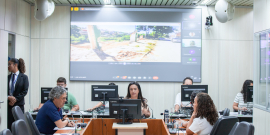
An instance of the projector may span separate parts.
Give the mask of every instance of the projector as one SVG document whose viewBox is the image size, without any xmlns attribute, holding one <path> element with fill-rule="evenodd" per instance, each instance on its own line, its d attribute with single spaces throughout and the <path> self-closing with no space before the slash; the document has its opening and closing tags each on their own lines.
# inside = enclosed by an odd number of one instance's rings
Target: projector
<svg viewBox="0 0 270 135">
<path fill-rule="evenodd" d="M 224 23 L 233 19 L 235 10 L 235 6 L 229 2 L 228 2 L 225 0 L 220 0 L 216 3 L 215 8 L 215 13 L 216 17 L 219 22 Z"/>
<path fill-rule="evenodd" d="M 35 0 L 35 14 L 34 16 L 36 20 L 42 21 L 48 17 L 51 16 L 54 11 L 55 7 L 55 5 L 53 1 L 51 0 Z"/>
</svg>

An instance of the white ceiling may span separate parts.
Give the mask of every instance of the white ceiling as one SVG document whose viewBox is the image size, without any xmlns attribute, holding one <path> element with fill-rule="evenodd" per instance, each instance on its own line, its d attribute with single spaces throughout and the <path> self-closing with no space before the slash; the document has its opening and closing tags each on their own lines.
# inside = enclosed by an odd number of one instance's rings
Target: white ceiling
<svg viewBox="0 0 270 135">
<path fill-rule="evenodd" d="M 191 6 L 194 0 L 108 0 L 110 3 L 106 5 L 125 5 L 132 6 L 130 5 L 139 6 Z M 56 5 L 82 5 L 80 6 L 87 5 L 105 5 L 105 4 L 104 3 L 105 0 L 51 0 L 54 1 Z M 236 6 L 253 6 L 253 0 L 228 0 L 226 1 L 230 2 Z M 219 0 L 196 0 L 198 1 L 197 5 L 203 6 L 201 5 L 208 5 L 213 6 Z M 23 0 L 31 4 L 34 4 L 34 1 L 36 0 Z"/>
</svg>

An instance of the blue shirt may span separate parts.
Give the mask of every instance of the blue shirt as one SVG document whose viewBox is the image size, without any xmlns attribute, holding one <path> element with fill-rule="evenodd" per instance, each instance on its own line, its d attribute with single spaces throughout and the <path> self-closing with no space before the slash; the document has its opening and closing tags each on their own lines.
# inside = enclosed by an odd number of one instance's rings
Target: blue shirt
<svg viewBox="0 0 270 135">
<path fill-rule="evenodd" d="M 36 119 L 36 123 L 38 130 L 39 128 L 40 133 L 47 134 L 52 134 L 56 132 L 56 130 L 53 130 L 56 126 L 55 122 L 59 120 L 62 120 L 63 116 L 62 115 L 62 110 L 57 108 L 54 104 L 52 100 L 48 100 L 41 108 L 38 113 Z"/>
</svg>

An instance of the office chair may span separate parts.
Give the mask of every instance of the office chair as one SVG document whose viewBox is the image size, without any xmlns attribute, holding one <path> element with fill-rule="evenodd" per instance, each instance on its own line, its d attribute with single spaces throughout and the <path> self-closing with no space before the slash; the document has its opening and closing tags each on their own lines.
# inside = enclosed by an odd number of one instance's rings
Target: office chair
<svg viewBox="0 0 270 135">
<path fill-rule="evenodd" d="M 239 124 L 239 122 L 236 122 L 232 129 L 231 130 L 229 134 L 229 135 L 233 135 L 236 129 Z"/>
<path fill-rule="evenodd" d="M 220 118 L 219 118 L 214 125 L 212 130 L 210 134 L 211 135 L 228 135 L 235 124 L 235 123 L 239 121 L 237 117 L 231 116 L 224 116 Z"/>
<path fill-rule="evenodd" d="M 12 135 L 11 131 L 8 129 L 4 129 L 4 130 L 0 132 L 0 135 Z"/>
<path fill-rule="evenodd" d="M 229 116 L 230 114 L 230 109 L 226 108 L 225 107 L 223 114 L 223 116 Z"/>
<path fill-rule="evenodd" d="M 30 134 L 28 130 L 27 126 L 24 120 L 20 119 L 18 120 L 16 120 L 16 121 L 12 123 L 12 129 L 13 135 L 30 135 Z"/>
<path fill-rule="evenodd" d="M 229 135 L 254 135 L 255 127 L 251 124 L 247 122 L 241 122 L 237 125 L 235 126 L 237 127 L 233 128 L 233 129 L 230 133 Z"/>
<path fill-rule="evenodd" d="M 40 133 L 33 119 L 32 115 L 28 112 L 27 112 L 24 114 L 26 121 L 25 121 L 27 125 L 28 126 L 30 131 L 32 135 L 40 135 Z"/>
<path fill-rule="evenodd" d="M 20 107 L 18 106 L 16 106 L 12 108 L 12 113 L 15 120 L 16 122 L 16 120 L 23 119 L 25 122 L 25 118 L 23 113 Z"/>
</svg>

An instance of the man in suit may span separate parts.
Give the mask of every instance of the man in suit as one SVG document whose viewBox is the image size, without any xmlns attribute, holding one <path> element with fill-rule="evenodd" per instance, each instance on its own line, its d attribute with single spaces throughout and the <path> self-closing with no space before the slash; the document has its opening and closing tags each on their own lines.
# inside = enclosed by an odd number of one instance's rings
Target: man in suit
<svg viewBox="0 0 270 135">
<path fill-rule="evenodd" d="M 24 106 L 25 102 L 24 98 L 28 92 L 29 82 L 27 75 L 23 74 L 25 73 L 25 65 L 24 60 L 20 58 L 19 60 L 15 58 L 11 58 L 8 63 L 8 69 L 10 73 L 12 74 L 8 75 L 8 98 L 8 127 L 11 131 L 11 126 L 14 121 L 15 121 L 13 116 L 12 113 L 12 108 L 15 106 L 19 106 L 24 113 Z"/>
</svg>

